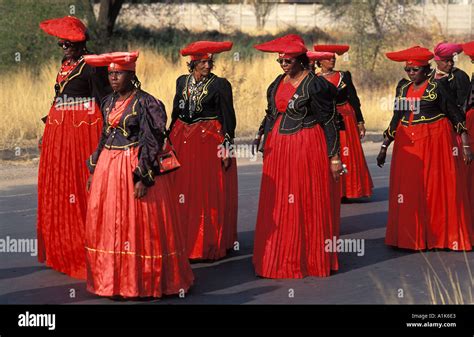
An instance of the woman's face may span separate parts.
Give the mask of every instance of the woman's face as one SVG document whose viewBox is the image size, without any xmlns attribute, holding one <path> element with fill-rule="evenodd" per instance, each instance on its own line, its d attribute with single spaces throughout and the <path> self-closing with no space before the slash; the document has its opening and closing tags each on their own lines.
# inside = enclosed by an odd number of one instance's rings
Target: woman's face
<svg viewBox="0 0 474 337">
<path fill-rule="evenodd" d="M 67 40 L 58 40 L 58 45 L 63 49 L 64 55 L 67 59 L 78 59 L 82 54 L 85 46 L 84 43 L 77 43 L 71 42 Z"/>
<path fill-rule="evenodd" d="M 276 60 L 279 62 L 282 69 L 286 75 L 290 75 L 291 76 L 296 74 L 302 70 L 303 69 L 300 63 L 294 58 L 280 58 Z"/>
<path fill-rule="evenodd" d="M 426 80 L 427 76 L 425 72 L 423 67 L 413 66 L 408 66 L 404 68 L 410 80 L 416 83 L 420 83 Z"/>
<path fill-rule="evenodd" d="M 109 82 L 114 92 L 120 92 L 118 93 L 125 92 L 131 90 L 132 84 L 131 82 L 134 74 L 134 72 L 129 71 L 125 71 L 109 70 L 108 74 Z"/>
<path fill-rule="evenodd" d="M 437 64 L 437 68 L 442 71 L 446 73 L 450 73 L 452 70 L 454 66 L 454 61 L 451 57 L 451 59 L 445 60 L 439 60 L 435 61 Z"/>
<path fill-rule="evenodd" d="M 213 59 L 206 59 L 204 60 L 200 60 L 195 63 L 194 71 L 197 75 L 198 74 L 203 77 L 207 77 L 211 72 L 214 64 Z"/>
<path fill-rule="evenodd" d="M 336 59 L 334 56 L 333 58 L 326 60 L 322 60 L 320 61 L 321 67 L 330 71 L 334 69 L 336 63 Z"/>
</svg>

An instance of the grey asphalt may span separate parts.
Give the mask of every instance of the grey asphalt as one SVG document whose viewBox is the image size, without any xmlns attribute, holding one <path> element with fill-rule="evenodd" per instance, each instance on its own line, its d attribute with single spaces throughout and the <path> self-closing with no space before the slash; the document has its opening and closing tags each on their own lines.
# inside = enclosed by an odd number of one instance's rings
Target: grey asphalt
<svg viewBox="0 0 474 337">
<path fill-rule="evenodd" d="M 238 225 L 240 249 L 220 262 L 192 264 L 195 275 L 195 285 L 184 298 L 174 297 L 143 301 L 115 301 L 105 298 L 100 298 L 86 291 L 85 282 L 70 278 L 38 263 L 35 256 L 25 253 L 0 253 L 0 304 L 90 304 L 101 303 L 122 305 L 138 303 L 163 304 L 370 304 L 457 303 L 473 303 L 474 267 L 474 253 L 441 251 L 414 252 L 392 248 L 384 245 L 385 223 L 387 219 L 389 162 L 382 170 L 375 165 L 375 157 L 378 144 L 364 143 L 368 163 L 375 184 L 374 195 L 369 201 L 362 200 L 342 205 L 341 239 L 364 239 L 365 253 L 362 257 L 354 253 L 339 253 L 340 270 L 328 278 L 309 277 L 296 280 L 274 280 L 255 277 L 251 259 L 261 174 L 261 160 L 254 162 L 239 159 L 239 220 Z M 0 239 L 11 238 L 32 239 L 36 237 L 35 225 L 36 217 L 36 170 L 34 166 L 18 169 L 9 184 L 0 184 Z M 1 175 L 10 171 L 4 168 Z"/>
</svg>

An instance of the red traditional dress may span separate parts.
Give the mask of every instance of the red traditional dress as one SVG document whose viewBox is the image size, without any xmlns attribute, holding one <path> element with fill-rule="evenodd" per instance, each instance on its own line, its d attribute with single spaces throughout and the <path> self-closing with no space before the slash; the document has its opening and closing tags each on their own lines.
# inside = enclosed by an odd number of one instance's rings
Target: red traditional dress
<svg viewBox="0 0 474 337">
<path fill-rule="evenodd" d="M 360 107 L 360 103 L 349 72 L 337 71 L 324 77 L 338 89 L 338 94 L 336 100 L 336 106 L 337 110 L 343 118 L 344 129 L 340 131 L 341 157 L 342 162 L 346 165 L 347 171 L 341 178 L 341 197 L 354 198 L 369 197 L 372 195 L 373 183 L 367 164 L 361 143 L 359 134 L 358 123 L 363 123 L 364 121 Z"/>
<path fill-rule="evenodd" d="M 116 94 L 109 95 L 103 101 L 103 109 L 107 114 L 107 120 L 97 149 L 87 162 L 93 176 L 88 207 L 86 227 L 87 287 L 89 291 L 101 296 L 144 297 L 155 297 L 186 292 L 193 283 L 193 274 L 188 261 L 180 229 L 178 211 L 174 203 L 169 175 L 159 175 L 157 157 L 163 146 L 166 117 L 164 105 L 149 94 L 139 89 L 136 93 L 123 101 L 118 101 Z M 114 57 L 117 53 L 86 57 L 88 63 L 101 65 L 109 58 L 113 65 L 110 69 L 124 70 L 119 60 Z M 134 187 L 139 180 L 148 188 L 145 196 L 139 199 L 134 197 Z M 129 60 L 123 65 L 133 64 L 138 54 L 130 53 Z"/>
<path fill-rule="evenodd" d="M 110 89 L 107 82 L 105 68 L 94 68 L 87 65 L 81 57 L 76 63 L 64 60 L 56 81 L 56 97 L 47 117 L 45 117 L 45 129 L 43 134 L 38 176 L 38 214 L 37 218 L 38 260 L 54 269 L 75 278 L 86 279 L 84 243 L 85 221 L 87 204 L 86 185 L 88 173 L 84 162 L 97 146 L 102 126 L 102 114 L 98 104 Z M 80 32 L 84 32 L 85 28 L 79 20 L 71 17 L 49 20 L 43 23 L 41 28 L 52 35 L 73 40 L 86 37 L 76 32 L 63 27 L 75 28 Z"/>
<path fill-rule="evenodd" d="M 389 245 L 416 250 L 436 248 L 446 248 L 454 250 L 471 250 L 474 239 L 463 165 L 462 151 L 457 147 L 455 129 L 459 134 L 465 131 L 464 115 L 449 97 L 448 84 L 430 77 L 417 91 L 411 81 L 401 80 L 397 86 L 394 116 L 384 136 L 390 139 L 395 139 L 391 165 L 388 222 L 385 242 Z M 415 49 L 409 49 L 406 53 L 420 56 L 424 50 Z M 394 56 L 390 53 L 386 56 L 399 59 L 396 51 Z M 431 58 L 429 54 L 425 58 Z"/>
<path fill-rule="evenodd" d="M 211 73 L 197 82 L 192 74 L 182 76 L 178 78 L 170 128 L 170 138 L 182 167 L 171 174 L 173 181 L 174 198 L 182 218 L 182 231 L 185 238 L 187 252 L 189 259 L 216 260 L 222 258 L 233 248 L 237 239 L 237 223 L 238 185 L 236 159 L 232 157 L 230 166 L 226 169 L 219 154 L 229 149 L 233 141 L 236 123 L 231 86 L 227 80 Z M 182 56 L 191 55 L 191 60 L 201 60 L 212 59 L 212 54 L 231 49 L 231 42 L 215 42 L 199 41 L 188 46 L 181 51 Z"/>
<path fill-rule="evenodd" d="M 260 129 L 265 131 L 264 159 L 258 213 L 255 233 L 253 262 L 257 275 L 269 278 L 302 278 L 308 276 L 329 276 L 332 270 L 338 270 L 337 252 L 327 249 L 327 241 L 338 237 L 338 214 L 333 210 L 332 193 L 333 186 L 328 157 L 335 155 L 339 151 L 338 132 L 336 125 L 333 98 L 335 94 L 334 88 L 325 80 L 309 73 L 296 88 L 289 83 L 283 83 L 284 75 L 280 75 L 270 86 L 267 92 L 268 105 L 267 114 Z M 290 35 L 255 47 L 263 51 L 279 51 L 284 54 L 287 47 L 299 49 L 294 46 L 300 44 L 300 54 L 306 51 L 300 36 Z M 305 111 L 312 112 L 304 116 Z"/>
</svg>

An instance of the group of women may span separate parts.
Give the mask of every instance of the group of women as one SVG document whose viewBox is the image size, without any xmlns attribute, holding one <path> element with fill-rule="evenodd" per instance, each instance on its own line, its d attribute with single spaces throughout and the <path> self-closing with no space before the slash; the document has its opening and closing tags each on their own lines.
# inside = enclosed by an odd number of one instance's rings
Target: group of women
<svg viewBox="0 0 474 337">
<path fill-rule="evenodd" d="M 225 257 L 237 242 L 237 166 L 231 152 L 236 124 L 231 83 L 212 72 L 214 55 L 232 49 L 232 42 L 197 41 L 181 50 L 181 56 L 189 56 L 189 73 L 178 77 L 169 128 L 164 103 L 142 89 L 136 71 L 139 52 L 117 52 L 95 55 L 86 50 L 87 29 L 79 19 L 70 16 L 41 22 L 40 28 L 59 39 L 64 56 L 56 81 L 55 99 L 47 116 L 42 140 L 38 182 L 38 220 L 39 261 L 69 276 L 87 280 L 87 290 L 101 296 L 133 298 L 186 293 L 194 281 L 190 261 L 213 261 Z M 282 72 L 267 89 L 267 110 L 253 144 L 263 152 L 263 168 L 255 236 L 253 261 L 257 276 L 269 278 L 301 278 L 307 276 L 328 276 L 338 268 L 337 252 L 328 250 L 325 242 L 339 237 L 341 199 L 371 197 L 373 185 L 361 145 L 365 130 L 360 102 L 349 71 L 335 71 L 336 55 L 343 55 L 350 47 L 345 45 L 314 45 L 314 51 L 308 51 L 301 36 L 292 34 L 254 46 L 259 51 L 277 53 Z M 468 251 L 474 241 L 469 202 L 474 193 L 467 182 L 472 173 L 465 164 L 472 161 L 464 114 L 470 107 L 470 83 L 463 72 L 452 67 L 452 44 L 438 46 L 440 63 L 432 73 L 427 62 L 433 55 L 420 46 L 386 55 L 393 60 L 407 62 L 406 70 L 411 81 L 402 80 L 397 87 L 397 100 L 421 99 L 420 111 L 395 110 L 377 161 L 383 165 L 387 148 L 397 134 L 392 162 L 389 220 L 387 230 L 387 244 L 410 249 L 443 248 Z M 171 171 L 163 164 L 169 154 L 177 158 Z M 455 146 L 462 148 L 459 155 L 453 155 Z"/>
</svg>

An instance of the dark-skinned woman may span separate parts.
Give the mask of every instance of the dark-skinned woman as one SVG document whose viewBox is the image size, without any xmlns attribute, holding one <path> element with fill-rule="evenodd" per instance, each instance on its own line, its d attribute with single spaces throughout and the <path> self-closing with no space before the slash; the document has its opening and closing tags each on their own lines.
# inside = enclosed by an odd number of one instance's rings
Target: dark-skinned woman
<svg viewBox="0 0 474 337">
<path fill-rule="evenodd" d="M 454 66 L 455 64 L 454 57 L 462 53 L 463 49 L 461 44 L 442 42 L 434 48 L 434 59 L 436 64 L 436 68 L 434 71 L 434 78 L 437 79 L 446 78 L 453 96 L 459 108 L 463 109 L 465 102 L 470 91 L 470 79 L 466 72 Z"/>
<path fill-rule="evenodd" d="M 464 105 L 464 110 L 466 113 L 466 125 L 470 139 L 471 151 L 474 150 L 474 88 L 474 71 L 472 74 L 469 94 Z M 470 204 L 471 202 L 471 217 L 474 222 L 474 165 L 469 165 L 467 171 L 467 182 Z M 465 54 L 470 57 L 472 63 L 474 63 L 474 41 L 472 41 L 462 45 Z"/>
<path fill-rule="evenodd" d="M 265 133 L 263 148 L 264 160 L 258 212 L 254 244 L 253 264 L 257 275 L 268 278 L 302 278 L 308 276 L 329 276 L 332 270 L 338 270 L 337 253 L 330 249 L 325 249 L 328 241 L 337 237 L 334 215 L 331 198 L 331 180 L 337 181 L 342 171 L 342 164 L 339 155 L 339 138 L 335 118 L 336 111 L 334 101 L 336 89 L 326 81 L 309 70 L 309 63 L 304 42 L 300 36 L 292 34 L 255 46 L 259 51 L 279 53 L 278 59 L 283 71 L 269 87 L 267 92 L 268 108 L 262 127 Z"/>
<path fill-rule="evenodd" d="M 230 150 L 233 143 L 236 121 L 231 84 L 227 80 L 212 73 L 214 54 L 230 50 L 233 42 L 198 41 L 190 44 L 180 51 L 182 56 L 190 56 L 191 60 L 188 64 L 189 74 L 180 76 L 177 80 L 176 91 L 173 104 L 172 119 L 170 127 L 170 137 L 182 167 L 175 172 L 171 173 L 180 213 L 183 217 L 182 224 L 189 258 L 195 260 L 216 260 L 225 256 L 228 250 L 233 248 L 237 238 L 237 170 L 235 158 L 230 157 Z"/>
<path fill-rule="evenodd" d="M 399 62 L 405 62 L 405 70 L 410 80 L 403 79 L 398 83 L 396 91 L 393 117 L 388 128 L 384 133 L 384 141 L 377 159 L 379 167 L 384 165 L 388 146 L 395 140 L 391 164 L 388 221 L 385 241 L 387 245 L 408 249 L 419 250 L 436 248 L 456 250 L 471 250 L 474 242 L 466 182 L 462 165 L 469 164 L 473 159 L 465 124 L 465 115 L 458 107 L 452 98 L 447 80 L 436 80 L 430 76 L 431 70 L 428 62 L 434 55 L 426 48 L 416 46 L 405 50 L 385 54 L 389 59 Z M 456 142 L 456 133 L 461 135 L 463 146 L 460 150 Z"/>
<path fill-rule="evenodd" d="M 346 165 L 347 171 L 341 178 L 341 197 L 349 199 L 356 198 L 369 197 L 372 195 L 373 183 L 366 161 L 361 143 L 361 139 L 365 137 L 366 130 L 364 124 L 360 101 L 349 71 L 342 71 L 334 70 L 336 62 L 336 55 L 342 55 L 349 50 L 349 45 L 315 45 L 313 49 L 317 52 L 323 52 L 331 54 L 316 62 L 321 69 L 316 75 L 321 76 L 327 80 L 337 88 L 338 92 L 336 100 L 336 109 L 343 118 L 344 128 L 340 133 L 341 155 L 342 162 Z"/>
<path fill-rule="evenodd" d="M 109 81 L 114 92 L 103 99 L 102 108 L 106 115 L 102 134 L 98 147 L 86 162 L 91 174 L 88 183 L 90 192 L 86 224 L 87 290 L 100 296 L 141 297 L 158 297 L 186 292 L 193 282 L 193 275 L 189 264 L 180 232 L 178 211 L 174 202 L 169 177 L 160 173 L 157 156 L 162 152 L 166 127 L 166 113 L 163 103 L 141 89 L 135 71 L 138 52 L 118 52 L 106 54 L 85 56 L 85 62 L 94 66 L 108 66 Z"/>
<path fill-rule="evenodd" d="M 86 48 L 87 30 L 83 23 L 77 18 L 68 16 L 63 18 L 47 20 L 40 23 L 40 28 L 47 33 L 58 38 L 60 47 L 65 52 L 61 67 L 56 79 L 56 95 L 48 115 L 44 117 L 45 129 L 43 134 L 38 177 L 38 215 L 37 220 L 38 260 L 55 269 L 75 278 L 86 279 L 84 243 L 85 222 L 87 201 L 86 184 L 88 173 L 84 162 L 98 144 L 103 120 L 99 105 L 102 98 L 111 91 L 107 81 L 106 68 L 94 68 L 84 63 L 83 56 L 88 53 Z"/>
</svg>

